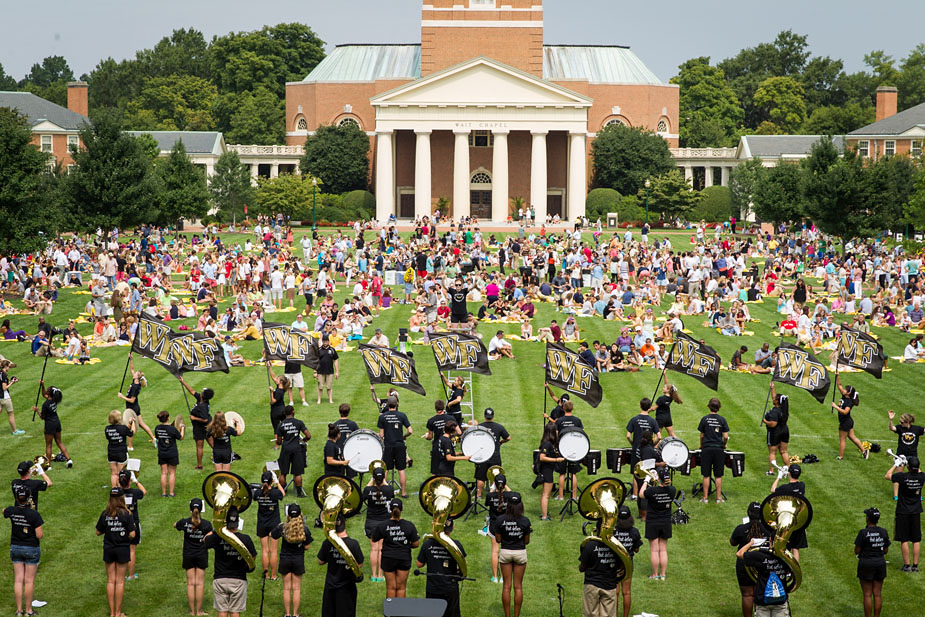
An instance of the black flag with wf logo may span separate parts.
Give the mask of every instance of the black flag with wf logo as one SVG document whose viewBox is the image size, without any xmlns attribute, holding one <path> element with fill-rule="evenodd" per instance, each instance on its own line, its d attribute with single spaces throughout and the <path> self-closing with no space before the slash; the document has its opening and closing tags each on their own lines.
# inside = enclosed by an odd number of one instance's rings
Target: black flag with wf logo
<svg viewBox="0 0 925 617">
<path fill-rule="evenodd" d="M 397 387 L 401 387 L 426 396 L 426 392 L 419 382 L 413 359 L 408 355 L 390 349 L 361 344 L 359 348 L 359 352 L 364 361 L 370 384 L 389 384 Z"/>
<path fill-rule="evenodd" d="M 486 375 L 490 375 L 488 351 L 480 339 L 474 336 L 458 333 L 435 333 L 430 335 L 433 354 L 439 371 L 466 371 Z"/>
<path fill-rule="evenodd" d="M 665 368 L 693 377 L 711 389 L 717 390 L 721 361 L 720 357 L 714 349 L 704 344 L 683 333 L 678 333 L 676 343 L 672 346 Z"/>
<path fill-rule="evenodd" d="M 316 339 L 307 332 L 296 330 L 285 324 L 271 323 L 264 322 L 263 331 L 264 349 L 269 360 L 281 360 L 300 364 L 316 370 L 319 366 L 318 344 Z"/>
<path fill-rule="evenodd" d="M 878 379 L 882 378 L 882 372 L 885 367 L 886 359 L 883 349 L 879 342 L 870 335 L 848 327 L 842 327 L 840 333 L 837 344 L 837 363 L 861 369 L 872 374 Z"/>
<path fill-rule="evenodd" d="M 601 402 L 603 393 L 595 369 L 584 361 L 577 353 L 558 343 L 547 343 L 546 350 L 546 382 L 553 386 L 564 390 L 584 400 L 593 407 L 597 407 Z"/>
<path fill-rule="evenodd" d="M 777 357 L 772 376 L 772 381 L 788 384 L 807 391 L 820 403 L 824 402 L 831 385 L 831 381 L 826 368 L 813 354 L 797 346 L 787 343 L 782 343 L 775 351 Z"/>
<path fill-rule="evenodd" d="M 139 320 L 138 328 L 132 348 L 132 352 L 151 359 L 173 374 L 178 375 L 188 372 L 213 372 L 217 371 L 230 372 L 223 351 L 216 339 L 199 332 L 180 333 L 172 331 L 170 327 L 158 319 L 142 314 Z"/>
</svg>

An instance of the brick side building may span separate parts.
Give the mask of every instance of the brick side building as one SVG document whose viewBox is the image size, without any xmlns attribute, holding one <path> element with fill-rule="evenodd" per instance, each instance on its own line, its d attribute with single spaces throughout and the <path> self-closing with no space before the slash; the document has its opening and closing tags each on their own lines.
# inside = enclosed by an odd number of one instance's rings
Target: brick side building
<svg viewBox="0 0 925 617">
<path fill-rule="evenodd" d="M 88 86 L 86 82 L 69 82 L 67 93 L 69 107 L 65 108 L 28 92 L 18 92 L 0 91 L 0 107 L 11 108 L 16 110 L 28 119 L 33 135 L 33 143 L 42 151 L 51 154 L 50 164 L 60 163 L 65 169 L 74 163 L 70 155 L 70 145 L 80 144 L 79 130 L 88 122 Z"/>
<path fill-rule="evenodd" d="M 677 147 L 678 87 L 661 81 L 625 46 L 544 45 L 542 0 L 424 0 L 420 44 L 339 46 L 302 81 L 287 84 L 286 101 L 287 144 L 299 145 L 322 124 L 355 123 L 370 136 L 378 218 L 411 218 L 432 213 L 441 197 L 449 201 L 448 212 L 456 218 L 470 214 L 495 221 L 507 220 L 516 197 L 535 207 L 539 221 L 548 213 L 569 220 L 583 214 L 590 172 L 590 143 L 604 126 L 614 122 L 653 130 Z"/>
<path fill-rule="evenodd" d="M 876 122 L 851 132 L 845 138 L 848 147 L 856 148 L 862 156 L 877 159 L 883 156 L 902 155 L 921 156 L 925 135 L 925 102 L 897 113 L 897 99 L 898 93 L 896 87 L 879 87 L 876 94 Z"/>
</svg>

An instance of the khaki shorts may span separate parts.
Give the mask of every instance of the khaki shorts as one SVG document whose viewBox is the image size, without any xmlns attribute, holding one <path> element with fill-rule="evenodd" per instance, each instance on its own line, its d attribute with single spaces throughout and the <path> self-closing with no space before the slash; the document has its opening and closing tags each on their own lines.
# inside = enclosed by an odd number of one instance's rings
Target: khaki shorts
<svg viewBox="0 0 925 617">
<path fill-rule="evenodd" d="M 510 549 L 500 549 L 499 554 L 499 563 L 502 564 L 512 563 L 516 565 L 527 565 L 527 553 L 525 549 L 514 550 Z"/>
<path fill-rule="evenodd" d="M 238 579 L 228 578 L 222 578 L 213 580 L 213 605 L 216 610 L 220 612 L 243 613 L 246 611 L 247 590 L 247 581 Z"/>
<path fill-rule="evenodd" d="M 325 375 L 321 374 L 317 374 L 317 380 L 319 388 L 331 389 L 333 386 L 333 374 L 327 374 Z"/>
<path fill-rule="evenodd" d="M 304 388 L 304 379 L 302 373 L 294 373 L 292 374 L 286 373 L 285 376 L 288 380 L 291 388 Z"/>
<path fill-rule="evenodd" d="M 14 411 L 12 400 L 11 398 L 4 398 L 0 400 L 0 409 L 5 410 L 8 414 L 13 415 Z"/>
</svg>

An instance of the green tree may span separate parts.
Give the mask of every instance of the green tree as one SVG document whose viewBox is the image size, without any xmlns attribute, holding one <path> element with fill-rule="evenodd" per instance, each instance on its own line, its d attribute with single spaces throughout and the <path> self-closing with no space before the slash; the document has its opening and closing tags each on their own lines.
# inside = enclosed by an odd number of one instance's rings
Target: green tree
<svg viewBox="0 0 925 617">
<path fill-rule="evenodd" d="M 256 200 L 260 212 L 267 214 L 282 214 L 296 220 L 303 218 L 312 201 L 312 183 L 307 177 L 289 174 L 282 174 L 275 178 L 259 178 L 256 193 Z"/>
<path fill-rule="evenodd" d="M 592 144 L 593 174 L 593 184 L 595 188 L 611 188 L 616 190 L 622 195 L 635 195 L 647 179 L 667 173 L 676 167 L 665 140 L 651 132 L 622 125 L 609 125 L 602 130 Z"/>
<path fill-rule="evenodd" d="M 218 210 L 220 216 L 223 221 L 244 219 L 244 205 L 256 205 L 256 192 L 251 182 L 250 172 L 247 166 L 242 164 L 237 153 L 233 151 L 229 151 L 222 154 L 216 163 L 209 187 L 213 203 Z"/>
<path fill-rule="evenodd" d="M 3 67 L 2 63 L 0 63 L 0 91 L 12 91 L 17 89 L 17 83 L 15 79 L 11 76 L 7 75 Z"/>
<path fill-rule="evenodd" d="M 807 119 L 802 128 L 803 134 L 818 135 L 842 135 L 871 123 L 875 121 L 875 109 L 871 106 L 863 107 L 854 101 L 845 105 L 817 107 Z"/>
<path fill-rule="evenodd" d="M 662 218 L 668 220 L 678 217 L 684 219 L 702 200 L 701 193 L 693 190 L 691 186 L 680 171 L 675 168 L 668 172 L 652 178 L 648 191 L 650 212 L 654 211 L 662 214 Z M 646 197 L 646 188 L 641 188 L 637 194 L 637 199 L 642 203 Z"/>
<path fill-rule="evenodd" d="M 898 72 L 895 67 L 895 63 L 892 57 L 888 55 L 882 50 L 876 50 L 869 53 L 864 56 L 864 62 L 872 69 L 874 78 L 877 86 L 887 85 L 888 86 L 895 86 L 897 82 Z"/>
<path fill-rule="evenodd" d="M 164 37 L 151 49 L 145 49 L 136 53 L 135 64 L 136 68 L 145 78 L 166 77 L 173 75 L 187 75 L 209 80 L 211 73 L 209 46 L 200 30 L 190 29 L 175 29 L 169 37 Z"/>
<path fill-rule="evenodd" d="M 769 122 L 775 126 L 780 134 L 791 134 L 796 132 L 804 122 L 806 115 L 806 109 L 802 84 L 792 77 L 771 77 L 761 82 L 755 93 L 753 101 L 755 106 L 763 110 L 767 117 Z"/>
<path fill-rule="evenodd" d="M 319 127 L 315 134 L 307 138 L 305 144 L 305 152 L 300 164 L 302 170 L 324 182 L 326 192 L 339 194 L 354 190 L 366 189 L 368 185 L 369 171 L 369 139 L 359 127 L 352 123 L 348 123 L 341 126 L 326 125 Z"/>
<path fill-rule="evenodd" d="M 730 145 L 735 132 L 744 120 L 744 113 L 733 91 L 729 86 L 721 69 L 711 66 L 709 57 L 692 58 L 679 66 L 679 74 L 670 81 L 680 86 L 679 114 L 681 119 L 680 128 L 680 142 L 683 147 L 712 147 Z"/>
<path fill-rule="evenodd" d="M 817 108 L 842 104 L 844 94 L 837 89 L 838 82 L 843 73 L 843 61 L 827 57 L 816 57 L 809 60 L 800 75 L 800 81 L 803 85 L 808 113 L 813 113 Z"/>
<path fill-rule="evenodd" d="M 18 85 L 21 90 L 28 91 L 59 105 L 66 106 L 67 102 L 67 82 L 74 80 L 74 74 L 68 65 L 66 59 L 61 56 L 50 56 L 43 59 L 41 64 L 36 63 L 32 66 L 30 71 Z"/>
<path fill-rule="evenodd" d="M 283 144 L 285 136 L 285 104 L 270 89 L 259 85 L 254 92 L 244 92 L 239 94 L 229 93 L 222 96 L 215 106 L 216 116 L 227 118 L 226 122 L 219 124 L 229 143 L 248 144 Z"/>
<path fill-rule="evenodd" d="M 745 218 L 753 208 L 753 199 L 758 185 L 768 170 L 762 164 L 760 159 L 756 157 L 738 165 L 730 172 L 729 181 L 729 186 L 731 193 L 733 212 L 738 213 L 741 218 Z"/>
<path fill-rule="evenodd" d="M 141 88 L 141 80 L 135 66 L 134 60 L 129 60 L 117 62 L 110 57 L 100 61 L 88 76 L 87 80 L 89 88 L 89 105 L 92 110 L 103 109 L 124 109 L 128 102 L 139 95 Z"/>
<path fill-rule="evenodd" d="M 27 119 L 16 111 L 8 108 L 0 108 L 0 211 L 4 212 L 0 220 L 0 253 L 6 255 L 43 250 L 56 230 L 55 226 L 58 216 L 55 206 L 47 172 L 48 155 L 40 151 L 32 142 L 32 133 Z"/>
<path fill-rule="evenodd" d="M 586 214 L 589 219 L 593 220 L 599 217 L 603 218 L 609 212 L 613 212 L 617 211 L 622 197 L 618 191 L 608 188 L 596 188 L 589 191 L 586 201 Z"/>
<path fill-rule="evenodd" d="M 784 163 L 768 169 L 760 175 L 753 196 L 754 212 L 763 221 L 770 221 L 776 223 L 798 220 L 803 214 L 802 194 L 803 170 L 799 165 Z"/>
<path fill-rule="evenodd" d="M 917 230 L 921 230 L 925 229 L 925 169 L 919 168 L 914 180 L 913 191 L 904 207 L 904 213 L 905 221 L 914 226 Z"/>
<path fill-rule="evenodd" d="M 101 111 L 94 114 L 92 126 L 81 130 L 82 149 L 71 151 L 77 167 L 65 178 L 63 194 L 69 217 L 68 227 L 75 230 L 86 231 L 117 226 L 129 229 L 155 215 L 158 204 L 158 183 L 153 170 L 153 159 L 139 140 L 121 130 L 121 118 L 117 111 Z"/>
<path fill-rule="evenodd" d="M 137 130 L 168 130 L 193 131 L 212 130 L 216 126 L 211 112 L 217 96 L 217 89 L 213 84 L 202 78 L 186 75 L 174 75 L 166 77 L 156 77 L 148 80 L 137 99 L 128 103 L 125 121 L 126 128 Z"/>
<path fill-rule="evenodd" d="M 907 156 L 886 156 L 873 161 L 866 161 L 863 178 L 865 192 L 864 201 L 866 209 L 870 211 L 880 229 L 895 228 L 904 218 L 904 211 L 914 191 L 917 171 L 915 163 Z"/>
<path fill-rule="evenodd" d="M 709 187 L 704 188 L 701 192 L 701 201 L 691 212 L 689 216 L 689 220 L 696 221 L 703 220 L 707 222 L 720 222 L 727 221 L 730 217 L 732 212 L 731 207 L 731 190 L 727 187 L 714 185 Z"/>
<path fill-rule="evenodd" d="M 170 224 L 176 223 L 181 219 L 199 219 L 208 213 L 210 198 L 204 171 L 192 163 L 182 141 L 177 141 L 174 147 L 166 158 L 158 160 L 155 166 L 156 175 L 159 181 L 159 219 Z"/>
<path fill-rule="evenodd" d="M 900 71 L 896 81 L 896 85 L 899 91 L 898 96 L 898 109 L 901 111 L 925 101 L 925 42 L 913 49 L 900 65 Z"/>
</svg>

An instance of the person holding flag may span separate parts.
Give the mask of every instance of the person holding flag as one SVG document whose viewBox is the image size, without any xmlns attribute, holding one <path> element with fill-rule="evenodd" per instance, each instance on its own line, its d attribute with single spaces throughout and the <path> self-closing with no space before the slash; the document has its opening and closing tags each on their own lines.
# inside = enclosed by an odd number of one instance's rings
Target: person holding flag
<svg viewBox="0 0 925 617">
<path fill-rule="evenodd" d="M 865 448 L 854 432 L 854 421 L 850 414 L 853 408 L 859 405 L 859 396 L 857 390 L 852 386 L 842 386 L 840 374 L 836 378 L 836 385 L 842 396 L 840 402 L 831 404 L 833 409 L 838 412 L 839 426 L 839 453 L 836 460 L 843 460 L 847 439 L 851 440 L 865 459 L 869 457 L 869 450 Z"/>
</svg>

